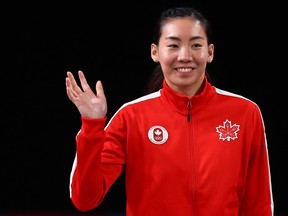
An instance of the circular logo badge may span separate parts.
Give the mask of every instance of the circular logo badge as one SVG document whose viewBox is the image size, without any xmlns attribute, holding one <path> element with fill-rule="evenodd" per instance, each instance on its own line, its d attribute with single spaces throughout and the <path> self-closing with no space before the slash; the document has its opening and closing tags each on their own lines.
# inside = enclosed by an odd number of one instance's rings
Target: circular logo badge
<svg viewBox="0 0 288 216">
<path fill-rule="evenodd" d="M 166 142 L 168 138 L 168 133 L 166 129 L 164 127 L 160 126 L 154 126 L 150 128 L 148 132 L 148 137 L 151 142 L 155 144 L 162 144 Z"/>
</svg>

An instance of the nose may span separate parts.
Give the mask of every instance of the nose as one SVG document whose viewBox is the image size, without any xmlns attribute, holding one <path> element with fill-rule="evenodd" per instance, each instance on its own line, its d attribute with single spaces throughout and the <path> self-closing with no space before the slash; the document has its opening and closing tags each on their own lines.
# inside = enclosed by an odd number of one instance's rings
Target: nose
<svg viewBox="0 0 288 216">
<path fill-rule="evenodd" d="M 192 56 L 192 52 L 190 48 L 191 47 L 182 47 L 179 52 L 178 57 L 178 61 L 191 61 L 193 59 Z"/>
</svg>

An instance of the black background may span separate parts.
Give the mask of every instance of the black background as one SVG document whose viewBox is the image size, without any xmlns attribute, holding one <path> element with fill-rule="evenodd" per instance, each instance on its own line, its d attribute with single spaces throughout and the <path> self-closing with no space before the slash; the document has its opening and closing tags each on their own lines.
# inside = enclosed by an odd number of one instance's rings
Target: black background
<svg viewBox="0 0 288 216">
<path fill-rule="evenodd" d="M 122 2 L 107 2 L 54 4 L 41 2 L 41 4 L 15 3 L 2 8 L 6 14 L 2 20 L 1 122 L 2 121 L 0 153 L 1 178 L 0 191 L 0 215 L 20 215 L 43 214 L 47 211 L 49 215 L 63 214 L 76 215 L 88 214 L 105 215 L 111 212 L 125 214 L 125 201 L 124 176 L 120 178 L 111 189 L 103 202 L 97 209 L 87 213 L 81 213 L 76 210 L 69 199 L 69 177 L 75 154 L 75 136 L 80 127 L 80 116 L 76 108 L 66 97 L 65 81 L 66 73 L 70 69 L 75 75 L 79 69 L 83 70 L 92 89 L 98 79 L 102 80 L 108 102 L 108 118 L 124 103 L 142 95 L 148 77 L 154 65 L 150 57 L 150 44 L 155 20 L 163 8 L 183 4 L 196 6 L 207 16 L 211 23 L 214 31 L 215 57 L 209 68 L 216 86 L 250 98 L 260 106 L 265 121 L 271 169 L 273 191 L 275 206 L 275 215 L 288 215 L 287 210 L 288 179 L 287 175 L 288 151 L 286 138 L 287 130 L 285 126 L 287 118 L 286 102 L 287 98 L 286 81 L 286 67 L 287 61 L 285 29 L 286 23 L 282 5 L 275 1 L 258 4 L 247 1 L 233 1 L 227 2 L 211 1 L 160 1 Z"/>
</svg>

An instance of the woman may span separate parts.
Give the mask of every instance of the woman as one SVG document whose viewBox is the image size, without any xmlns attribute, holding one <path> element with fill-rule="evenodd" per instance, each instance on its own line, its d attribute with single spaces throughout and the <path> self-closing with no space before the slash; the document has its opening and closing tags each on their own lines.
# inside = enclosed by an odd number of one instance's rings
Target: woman
<svg viewBox="0 0 288 216">
<path fill-rule="evenodd" d="M 125 171 L 126 191 L 127 200 L 126 216 L 158 215 L 173 216 L 212 216 L 238 215 L 253 216 L 273 216 L 273 204 L 268 156 L 264 125 L 259 107 L 253 102 L 244 97 L 221 90 L 211 85 L 206 75 L 206 66 L 213 60 L 214 46 L 209 39 L 209 24 L 203 15 L 194 8 L 170 8 L 163 12 L 159 20 L 154 42 L 151 46 L 151 56 L 154 61 L 158 62 L 164 78 L 161 82 L 162 86 L 160 90 L 146 95 L 123 105 L 106 124 L 107 105 L 103 87 L 100 80 L 96 84 L 96 95 L 90 88 L 82 71 L 78 72 L 81 88 L 76 82 L 71 72 L 67 72 L 66 84 L 68 97 L 76 106 L 81 114 L 82 126 L 76 137 L 77 151 L 71 173 L 70 194 L 74 204 L 80 211 L 87 211 L 97 207 L 101 203 L 110 187 L 124 170 Z"/>
</svg>

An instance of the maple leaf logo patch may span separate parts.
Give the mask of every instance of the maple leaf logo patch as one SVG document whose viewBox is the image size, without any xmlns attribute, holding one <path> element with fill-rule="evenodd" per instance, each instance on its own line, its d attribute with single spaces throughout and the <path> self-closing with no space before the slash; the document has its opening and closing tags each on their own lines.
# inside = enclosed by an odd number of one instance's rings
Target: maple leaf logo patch
<svg viewBox="0 0 288 216">
<path fill-rule="evenodd" d="M 224 123 L 223 121 L 223 125 L 218 125 L 220 126 L 216 127 L 216 132 L 220 133 L 219 134 L 219 139 L 223 140 L 223 141 L 227 140 L 228 141 L 234 140 L 238 138 L 237 133 L 240 129 L 240 125 L 234 124 L 232 126 L 231 121 L 227 120 Z"/>
<path fill-rule="evenodd" d="M 152 127 L 151 127 L 148 132 L 148 137 L 151 142 L 155 144 L 163 144 L 167 141 L 168 137 L 168 133 L 166 129 L 164 127 L 157 125 Z"/>
</svg>

